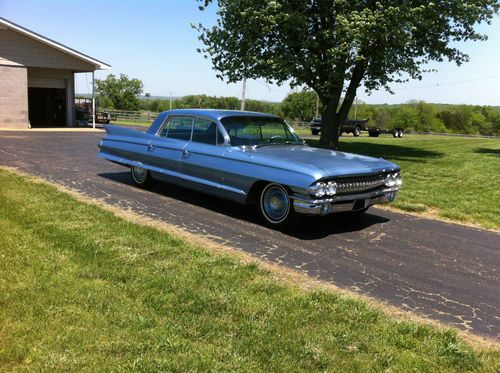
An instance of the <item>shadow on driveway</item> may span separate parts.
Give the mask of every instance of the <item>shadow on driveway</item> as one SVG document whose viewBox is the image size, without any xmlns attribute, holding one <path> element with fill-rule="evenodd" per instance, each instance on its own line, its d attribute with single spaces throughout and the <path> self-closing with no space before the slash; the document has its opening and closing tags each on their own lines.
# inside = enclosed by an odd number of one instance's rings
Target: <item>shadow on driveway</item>
<svg viewBox="0 0 500 373">
<path fill-rule="evenodd" d="M 282 232 L 285 234 L 303 240 L 312 240 L 324 238 L 330 235 L 363 230 L 373 225 L 388 222 L 387 218 L 368 213 L 358 217 L 348 217 L 341 214 L 322 217 L 304 217 L 300 223 L 293 230 Z M 223 214 L 235 219 L 242 220 L 259 225 L 262 225 L 256 209 L 202 193 L 178 186 L 161 182 L 157 182 L 149 190 L 154 193 L 219 213 Z M 115 172 L 111 173 L 101 173 L 99 176 L 118 183 L 130 185 L 131 191 L 130 198 L 135 198 L 133 191 L 136 187 L 133 186 L 129 172 Z"/>
</svg>

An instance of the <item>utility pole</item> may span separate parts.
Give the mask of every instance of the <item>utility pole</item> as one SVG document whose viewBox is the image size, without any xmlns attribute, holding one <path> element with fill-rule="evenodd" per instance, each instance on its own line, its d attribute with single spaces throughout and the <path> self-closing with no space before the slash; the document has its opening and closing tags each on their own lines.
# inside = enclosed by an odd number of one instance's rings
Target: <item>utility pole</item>
<svg viewBox="0 0 500 373">
<path fill-rule="evenodd" d="M 95 92 L 95 78 L 94 71 L 92 71 L 92 128 L 95 129 L 96 127 L 96 121 L 95 123 L 96 115 L 96 111 Z"/>
<path fill-rule="evenodd" d="M 355 112 L 354 117 L 355 121 L 357 119 L 358 105 L 358 99 L 356 96 L 355 101 Z"/>
<path fill-rule="evenodd" d="M 243 78 L 242 98 L 241 99 L 241 106 L 240 110 L 243 111 L 245 111 L 246 89 L 246 78 Z"/>
<path fill-rule="evenodd" d="M 318 92 L 314 92 L 316 93 L 316 113 L 315 118 L 319 118 L 320 105 L 320 101 L 319 96 L 317 93 Z"/>
<path fill-rule="evenodd" d="M 170 110 L 172 110 L 172 91 L 170 91 L 169 103 L 170 105 Z"/>
</svg>

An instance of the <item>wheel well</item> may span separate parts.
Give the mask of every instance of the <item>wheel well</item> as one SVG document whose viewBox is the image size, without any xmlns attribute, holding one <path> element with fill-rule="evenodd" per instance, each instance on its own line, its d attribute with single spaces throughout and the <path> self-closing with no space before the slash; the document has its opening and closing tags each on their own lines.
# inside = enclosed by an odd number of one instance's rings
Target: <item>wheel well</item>
<svg viewBox="0 0 500 373">
<path fill-rule="evenodd" d="M 293 195 L 292 191 L 289 186 L 285 185 L 286 184 L 281 184 L 278 182 L 273 182 L 262 180 L 257 180 L 251 187 L 249 192 L 247 196 L 246 202 L 247 204 L 256 205 L 259 203 L 260 194 L 266 185 L 271 184 L 278 184 L 283 186 L 289 195 Z"/>
<path fill-rule="evenodd" d="M 251 204 L 253 205 L 258 203 L 259 199 L 259 195 L 262 190 L 269 182 L 261 180 L 259 180 L 254 183 L 251 187 L 249 192 L 247 196 L 246 202 L 247 204 Z"/>
</svg>

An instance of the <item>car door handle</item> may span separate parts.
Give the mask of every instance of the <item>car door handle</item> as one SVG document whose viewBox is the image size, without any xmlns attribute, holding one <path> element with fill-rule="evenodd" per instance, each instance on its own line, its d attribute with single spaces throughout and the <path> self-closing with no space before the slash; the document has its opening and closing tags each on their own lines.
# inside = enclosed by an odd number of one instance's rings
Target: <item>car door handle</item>
<svg viewBox="0 0 500 373">
<path fill-rule="evenodd" d="M 152 144 L 149 144 L 147 148 L 147 151 L 150 152 L 154 150 L 155 148 L 156 147 Z"/>
<path fill-rule="evenodd" d="M 186 150 L 185 149 L 182 153 L 182 158 L 184 159 L 188 158 L 191 154 L 192 153 Z"/>
</svg>

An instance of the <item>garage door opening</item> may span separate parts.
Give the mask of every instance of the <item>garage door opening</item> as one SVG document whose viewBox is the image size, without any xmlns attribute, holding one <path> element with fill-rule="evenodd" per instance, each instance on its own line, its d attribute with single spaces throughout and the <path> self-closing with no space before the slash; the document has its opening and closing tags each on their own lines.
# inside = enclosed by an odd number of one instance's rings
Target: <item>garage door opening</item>
<svg viewBox="0 0 500 373">
<path fill-rule="evenodd" d="M 66 90 L 63 88 L 48 88 L 28 87 L 28 105 L 29 119 L 31 127 L 43 127 L 66 126 Z"/>
</svg>

